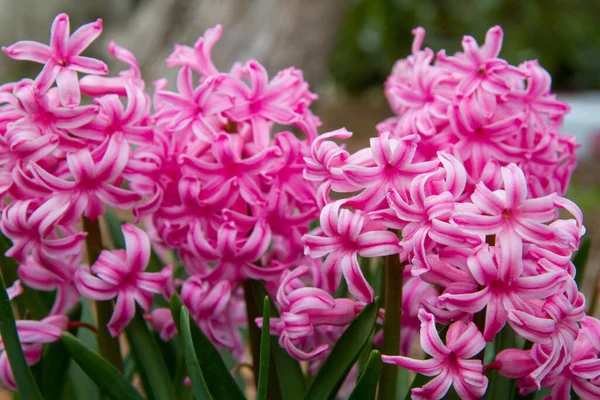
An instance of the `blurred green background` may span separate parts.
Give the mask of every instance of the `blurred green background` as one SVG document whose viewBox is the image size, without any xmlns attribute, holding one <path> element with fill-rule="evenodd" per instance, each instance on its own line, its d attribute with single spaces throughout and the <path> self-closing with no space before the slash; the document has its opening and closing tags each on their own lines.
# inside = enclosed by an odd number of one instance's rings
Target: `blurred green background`
<svg viewBox="0 0 600 400">
<path fill-rule="evenodd" d="M 459 0 L 350 0 L 350 4 L 341 27 L 340 41 L 332 59 L 331 72 L 336 81 L 347 90 L 357 94 L 374 85 L 379 87 L 389 73 L 394 61 L 409 54 L 412 40 L 411 29 L 416 26 L 424 26 L 427 32 L 425 45 L 436 51 L 444 47 L 450 55 L 460 49 L 460 40 L 464 34 L 471 34 L 481 43 L 487 30 L 493 25 L 501 25 L 505 33 L 502 56 L 513 64 L 536 58 L 552 75 L 555 91 L 600 89 L 600 1 L 594 0 L 483 0 L 479 1 Z"/>
</svg>

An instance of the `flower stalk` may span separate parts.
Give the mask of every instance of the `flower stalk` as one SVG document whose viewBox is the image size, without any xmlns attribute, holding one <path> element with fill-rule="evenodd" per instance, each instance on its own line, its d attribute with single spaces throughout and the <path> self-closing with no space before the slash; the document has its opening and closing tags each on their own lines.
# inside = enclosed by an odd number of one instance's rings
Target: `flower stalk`
<svg viewBox="0 0 600 400">
<path fill-rule="evenodd" d="M 403 270 L 405 264 L 400 262 L 399 255 L 393 254 L 385 257 L 385 290 L 384 299 L 386 312 L 383 327 L 383 334 L 382 353 L 389 355 L 399 355 L 400 351 L 402 304 Z M 392 400 L 396 398 L 397 386 L 397 378 L 398 374 L 396 366 L 389 364 L 384 364 L 381 373 L 378 400 Z"/>
<path fill-rule="evenodd" d="M 116 368 L 120 371 L 123 371 L 123 362 L 118 337 L 114 338 L 110 335 L 108 328 L 108 324 L 113 313 L 113 304 L 112 300 L 105 300 L 103 301 L 94 301 L 94 307 L 96 316 L 97 334 L 97 338 L 100 355 Z M 89 264 L 92 265 L 98 258 L 103 248 L 101 232 L 98 218 L 92 221 L 87 218 L 83 218 L 83 223 L 84 231 L 88 232 L 85 240 Z"/>
</svg>

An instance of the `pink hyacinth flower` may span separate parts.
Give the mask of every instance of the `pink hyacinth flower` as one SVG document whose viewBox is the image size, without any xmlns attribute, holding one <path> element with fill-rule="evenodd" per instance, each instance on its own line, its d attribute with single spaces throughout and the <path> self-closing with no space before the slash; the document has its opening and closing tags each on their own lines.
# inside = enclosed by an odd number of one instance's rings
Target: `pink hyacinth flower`
<svg viewBox="0 0 600 400">
<path fill-rule="evenodd" d="M 568 242 L 565 234 L 544 224 L 555 218 L 555 195 L 550 195 L 533 199 L 527 199 L 528 194 L 527 185 L 523 171 L 513 163 L 507 167 L 502 167 L 501 172 L 504 183 L 504 190 L 492 192 L 483 182 L 478 184 L 471 198 L 474 204 L 481 210 L 483 215 L 474 213 L 460 212 L 454 214 L 450 219 L 467 232 L 478 234 L 496 234 L 496 243 L 501 249 L 501 256 L 499 268 L 500 279 L 508 283 L 519 276 L 522 272 L 523 242 L 533 243 L 543 247 L 551 246 L 564 247 Z"/>
<path fill-rule="evenodd" d="M 511 281 L 507 281 L 500 277 L 500 255 L 498 249 L 484 245 L 475 252 L 468 260 L 469 269 L 476 282 L 472 284 L 460 282 L 450 285 L 447 290 L 440 298 L 441 303 L 450 310 L 459 310 L 474 314 L 485 308 L 485 328 L 483 334 L 486 341 L 493 341 L 494 337 L 504 326 L 508 319 L 509 311 L 516 310 L 534 313 L 533 308 L 527 302 L 531 300 L 544 298 L 564 291 L 564 283 L 569 277 L 563 272 L 553 272 L 538 274 L 534 276 L 521 276 Z"/>
<path fill-rule="evenodd" d="M 424 310 L 420 310 L 421 332 L 420 339 L 423 350 L 433 358 L 425 360 L 417 360 L 402 356 L 390 356 L 382 355 L 382 360 L 387 363 L 394 364 L 417 372 L 426 376 L 437 376 L 421 388 L 412 389 L 412 398 L 418 400 L 438 400 L 443 398 L 452 385 L 460 397 L 465 400 L 478 399 L 484 395 L 488 384 L 488 378 L 483 375 L 483 366 L 481 360 L 470 360 L 485 348 L 485 342 L 482 335 L 477 329 L 474 323 L 465 324 L 459 321 L 452 324 L 448 330 L 446 337 L 446 345 L 442 342 L 435 325 L 435 317 Z"/>
<path fill-rule="evenodd" d="M 279 154 L 280 150 L 275 147 L 266 148 L 246 158 L 242 158 L 243 142 L 237 137 L 222 133 L 213 141 L 211 150 L 215 160 L 214 162 L 185 155 L 181 159 L 182 170 L 184 174 L 200 178 L 207 181 L 205 186 L 210 186 L 216 182 L 223 186 L 227 184 L 239 185 L 238 189 L 232 192 L 233 197 L 239 195 L 250 204 L 263 205 L 264 201 L 257 177 L 261 173 L 269 168 L 273 161 Z"/>
<path fill-rule="evenodd" d="M 366 188 L 363 192 L 348 201 L 348 205 L 367 211 L 373 210 L 385 199 L 389 189 L 396 189 L 402 196 L 406 196 L 412 181 L 418 174 L 432 172 L 438 165 L 438 160 L 419 162 L 413 160 L 420 139 L 419 135 L 410 135 L 399 139 L 390 137 L 389 132 L 384 132 L 379 137 L 370 139 L 370 145 L 375 166 L 346 165 L 342 169 L 345 177 L 352 184 L 360 188 Z"/>
<path fill-rule="evenodd" d="M 76 276 L 76 285 L 82 295 L 93 300 L 107 300 L 117 297 L 116 305 L 112 317 L 107 326 L 112 336 L 118 336 L 135 315 L 137 302 L 144 311 L 150 310 L 153 294 L 162 294 L 167 300 L 174 291 L 171 265 L 166 266 L 160 272 L 152 273 L 144 272 L 148 265 L 151 251 L 149 238 L 145 232 L 131 224 L 124 224 L 122 229 L 126 245 L 126 250 L 102 251 L 98 259 L 91 268 L 96 277 L 86 268 L 78 269 Z"/>
<path fill-rule="evenodd" d="M 353 301 L 345 298 L 334 299 L 328 291 L 315 287 L 305 286 L 301 279 L 309 276 L 309 267 L 301 266 L 292 271 L 287 271 L 283 277 L 278 288 L 276 298 L 281 311 L 280 317 L 271 319 L 270 328 L 271 334 L 278 335 L 280 345 L 287 350 L 292 357 L 302 361 L 309 361 L 317 359 L 330 349 L 329 343 L 322 343 L 316 328 L 322 325 L 329 327 L 344 327 L 354 319 L 358 310 Z M 256 318 L 257 325 L 262 328 L 262 318 Z"/>
<path fill-rule="evenodd" d="M 49 313 L 50 315 L 65 314 L 76 304 L 79 302 L 79 294 L 75 286 L 74 278 L 79 265 L 80 254 L 75 254 L 71 256 L 65 255 L 61 257 L 50 257 L 44 253 L 40 253 L 37 260 L 33 257 L 28 257 L 26 261 L 19 266 L 17 271 L 20 278 L 26 285 L 37 290 L 46 291 L 52 291 L 56 290 L 56 297 L 52 308 Z"/>
<path fill-rule="evenodd" d="M 55 176 L 35 163 L 30 164 L 36 176 L 45 187 L 56 192 L 57 196 L 69 200 L 71 207 L 65 219 L 72 222 L 79 219 L 82 214 L 93 221 L 104 213 L 105 204 L 120 208 L 131 208 L 141 199 L 141 195 L 116 186 L 110 183 L 119 177 L 126 165 L 130 152 L 130 147 L 120 134 L 114 134 L 93 150 L 83 149 L 77 152 L 67 154 L 67 165 L 70 173 L 74 180 L 70 181 Z"/>
<path fill-rule="evenodd" d="M 272 234 L 266 221 L 262 219 L 255 223 L 252 233 L 245 238 L 240 235 L 237 225 L 232 221 L 223 223 L 218 230 L 216 240 L 210 240 L 198 223 L 188 234 L 188 243 L 193 254 L 200 260 L 207 262 L 217 261 L 210 274 L 211 279 L 217 278 L 237 281 L 243 279 L 273 280 L 278 278 L 282 271 L 282 267 L 272 266 L 264 268 L 257 262 L 264 254 L 271 243 Z"/>
<path fill-rule="evenodd" d="M 102 33 L 102 19 L 82 26 L 70 36 L 70 23 L 68 15 L 61 13 L 55 19 L 52 25 L 50 42 L 50 46 L 31 41 L 20 41 L 8 47 L 2 47 L 3 51 L 13 59 L 34 61 L 45 65 L 36 80 L 41 88 L 49 88 L 56 78 L 61 104 L 67 107 L 73 107 L 79 105 L 81 98 L 77 72 L 92 74 L 108 74 L 108 68 L 104 62 L 95 59 L 79 55 Z"/>
<path fill-rule="evenodd" d="M 269 127 L 273 122 L 285 125 L 291 125 L 301 116 L 293 110 L 296 105 L 290 101 L 299 77 L 281 72 L 269 82 L 267 70 L 256 60 L 249 60 L 244 69 L 251 84 L 251 89 L 240 80 L 230 79 L 223 82 L 223 92 L 234 96 L 236 101 L 232 108 L 228 109 L 225 113 L 227 117 L 237 122 L 246 121 L 251 123 L 254 142 L 258 149 L 265 149 L 269 143 Z"/>
<path fill-rule="evenodd" d="M 523 79 L 526 75 L 515 67 L 511 66 L 504 60 L 497 58 L 501 49 L 503 38 L 503 32 L 501 26 L 495 26 L 488 30 L 484 43 L 480 48 L 472 36 L 464 36 L 462 43 L 464 53 L 458 53 L 452 57 L 447 57 L 444 49 L 438 52 L 436 65 L 448 68 L 462 78 L 456 89 L 457 95 L 462 96 L 469 96 L 479 87 L 492 94 L 499 95 L 507 93 L 511 88 L 506 84 L 506 79 Z"/>
<path fill-rule="evenodd" d="M 326 289 L 334 293 L 339 285 L 342 273 L 346 280 L 350 293 L 360 301 L 372 302 L 374 298 L 374 292 L 362 273 L 358 261 L 358 255 L 365 257 L 373 257 L 399 254 L 401 248 L 397 235 L 393 232 L 382 230 L 370 230 L 366 228 L 367 222 L 366 217 L 346 209 L 342 209 L 343 202 L 338 201 L 327 205 L 321 210 L 320 221 L 323 235 L 306 234 L 303 238 L 305 245 L 305 253 L 314 258 L 327 257 L 324 264 L 326 279 Z"/>
<path fill-rule="evenodd" d="M 153 329 L 159 334 L 160 338 L 164 341 L 168 341 L 177 334 L 176 326 L 172 316 L 171 309 L 169 308 L 158 308 L 154 310 L 147 316 Z"/>
<path fill-rule="evenodd" d="M 36 208 L 33 200 L 16 201 L 3 210 L 0 226 L 3 233 L 12 240 L 13 246 L 6 252 L 7 256 L 15 258 L 23 263 L 29 254 L 38 255 L 43 253 L 53 256 L 67 256 L 80 254 L 82 246 L 86 233 L 82 232 L 58 236 L 55 229 L 61 226 L 64 217 L 69 207 L 69 203 L 59 197 L 52 197 Z"/>
</svg>

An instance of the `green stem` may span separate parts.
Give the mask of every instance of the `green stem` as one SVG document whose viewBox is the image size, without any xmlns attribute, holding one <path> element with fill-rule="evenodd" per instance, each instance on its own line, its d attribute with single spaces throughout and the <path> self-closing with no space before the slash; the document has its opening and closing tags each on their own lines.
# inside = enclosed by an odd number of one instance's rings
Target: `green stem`
<svg viewBox="0 0 600 400">
<path fill-rule="evenodd" d="M 383 333 L 382 354 L 389 355 L 399 355 L 400 351 L 400 338 L 402 306 L 402 298 L 403 272 L 405 264 L 400 262 L 399 256 L 395 254 L 386 257 L 385 268 L 385 317 L 383 325 Z M 397 366 L 390 364 L 384 364 L 381 371 L 378 400 L 392 400 L 396 399 L 398 370 Z"/>
<path fill-rule="evenodd" d="M 245 280 L 243 283 L 245 302 L 246 302 L 247 318 L 248 334 L 248 338 L 250 346 L 250 350 L 252 357 L 252 366 L 255 384 L 258 386 L 259 369 L 261 332 L 255 323 L 255 319 L 262 315 L 259 312 L 253 292 L 252 283 L 250 280 Z"/>
<path fill-rule="evenodd" d="M 109 332 L 107 326 L 113 313 L 113 302 L 109 300 L 105 301 L 95 301 L 95 307 L 97 330 L 97 338 L 100 355 L 121 372 L 123 371 L 123 362 L 118 338 L 113 338 Z M 99 220 L 92 221 L 84 217 L 83 222 L 84 229 L 87 233 L 86 240 L 86 244 L 88 259 L 90 266 L 96 261 L 103 249 L 102 237 L 100 229 Z"/>
</svg>

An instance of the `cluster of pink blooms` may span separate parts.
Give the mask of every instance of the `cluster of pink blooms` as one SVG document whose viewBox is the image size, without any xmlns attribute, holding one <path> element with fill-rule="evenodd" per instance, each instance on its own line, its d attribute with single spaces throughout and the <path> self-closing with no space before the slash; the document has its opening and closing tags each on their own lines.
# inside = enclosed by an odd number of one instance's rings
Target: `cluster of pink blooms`
<svg viewBox="0 0 600 400">
<path fill-rule="evenodd" d="M 148 94 L 135 56 L 111 41 L 108 52 L 129 68 L 110 78 L 104 62 L 80 55 L 102 32 L 102 20 L 82 26 L 70 35 L 69 17 L 61 13 L 52 24 L 50 45 L 25 40 L 1 49 L 12 59 L 40 62 L 44 68 L 34 80 L 28 79 L 0 86 L 0 195 L 2 199 L 1 231 L 14 243 L 6 254 L 19 262 L 18 275 L 23 284 L 38 290 L 56 292 L 56 300 L 48 315 L 66 320 L 66 313 L 83 297 L 93 300 L 115 300 L 116 305 L 107 329 L 117 337 L 134 317 L 138 305 L 165 341 L 177 333 L 168 308 L 151 309 L 155 293 L 167 298 L 178 289 L 193 318 L 215 344 L 242 358 L 246 349 L 239 330 L 247 321 L 241 284 L 248 279 L 263 280 L 274 293 L 282 279 L 295 280 L 283 273 L 304 264 L 314 272 L 311 284 L 318 285 L 319 263 L 304 254 L 302 238 L 319 214 L 315 183 L 303 179 L 304 162 L 321 121 L 308 108 L 315 99 L 300 71 L 291 67 L 269 78 L 264 67 L 255 60 L 234 64 L 229 72 L 219 72 L 211 60 L 211 50 L 222 34 L 220 25 L 208 30 L 192 47 L 177 45 L 166 66 L 179 68 L 175 91 L 171 91 L 165 78 L 154 82 L 154 96 Z M 97 221 L 107 206 L 132 211 L 137 220 L 145 223 L 146 232 L 128 223 L 122 227 L 126 248 L 103 252 L 91 267 L 84 263 L 86 232 L 81 230 L 81 220 Z M 146 272 L 151 252 L 150 238 L 160 251 L 176 250 L 179 271 L 168 265 L 158 272 Z M 345 326 L 357 313 L 353 306 L 336 307 L 332 299 L 317 317 L 302 323 L 309 329 L 346 313 Z M 285 342 L 302 348 L 292 333 L 301 322 L 289 320 L 285 311 L 276 327 Z M 15 389 L 8 364 L 3 360 L 3 382 Z M 343 326 L 336 330 L 322 328 L 331 343 L 343 332 Z M 31 365 L 39 360 L 39 352 L 26 359 Z M 285 290 L 296 289 L 297 283 L 290 283 Z M 49 339 L 42 335 L 38 347 Z M 59 337 L 51 328 L 53 341 Z"/>
<path fill-rule="evenodd" d="M 580 209 L 563 196 L 576 161 L 574 139 L 557 130 L 568 108 L 550 93 L 550 76 L 534 61 L 515 67 L 498 58 L 502 40 L 502 29 L 491 28 L 482 47 L 470 36 L 463 39 L 463 51 L 448 57 L 442 49 L 435 58 L 432 49 L 420 49 L 426 32 L 421 28 L 416 28 L 412 55 L 398 62 L 386 84 L 386 93 L 396 116 L 378 125 L 379 136 L 370 140 L 370 147 L 351 154 L 330 139 L 346 139 L 352 135 L 344 129 L 320 136 L 313 144 L 305 175 L 307 179 L 318 183 L 321 229 L 305 237 L 307 253 L 315 257 L 327 256 L 324 264 L 328 290 L 336 290 L 343 274 L 351 293 L 360 301 L 373 301 L 374 291 L 361 273 L 356 254 L 366 257 L 399 254 L 404 270 L 401 356 L 384 356 L 383 360 L 434 378 L 421 388 L 413 389 L 413 399 L 442 399 L 451 386 L 462 399 L 476 399 L 484 395 L 488 382 L 481 359 L 476 357 L 502 329 L 511 329 L 532 344 L 531 349 L 506 349 L 485 370 L 496 369 L 504 376 L 517 379 L 522 394 L 548 387 L 555 399 L 569 399 L 571 388 L 584 400 L 600 397 L 600 364 L 598 344 L 600 340 L 600 321 L 585 315 L 585 300 L 574 281 L 575 271 L 571 258 L 585 232 Z M 423 350 L 433 358 L 419 361 L 407 356 L 417 334 Z M 444 345 L 435 324 L 449 325 Z M 558 219 L 561 208 L 571 214 L 573 219 Z M 332 200 L 331 191 L 344 194 L 342 200 Z"/>
<path fill-rule="evenodd" d="M 113 337 L 121 334 L 140 307 L 164 341 L 177 333 L 169 309 L 152 307 L 154 294 L 167 298 L 177 290 L 193 318 L 214 344 L 241 359 L 246 351 L 239 329 L 247 323 L 242 282 L 262 279 L 280 311 L 269 327 L 282 346 L 296 359 L 310 362 L 314 372 L 363 306 L 374 300 L 375 292 L 363 274 L 358 257 L 400 257 L 404 271 L 401 356 L 383 356 L 383 360 L 436 378 L 412 392 L 415 398 L 442 399 L 451 386 L 464 399 L 480 398 L 488 388 L 484 368 L 517 380 L 522 394 L 548 387 L 556 399 L 568 398 L 571 389 L 584 399 L 600 397 L 600 321 L 585 315 L 583 295 L 578 291 L 572 257 L 584 232 L 580 208 L 563 196 L 576 163 L 574 139 L 558 130 L 569 108 L 550 92 L 550 75 L 533 60 L 516 67 L 499 58 L 503 32 L 498 26 L 490 29 L 481 47 L 470 36 L 463 39 L 464 52 L 449 56 L 421 48 L 425 32 L 416 28 L 412 56 L 398 62 L 386 84 L 386 93 L 396 116 L 381 123 L 369 147 L 351 154 L 332 139 L 348 139 L 352 134 L 343 129 L 318 136 L 319 119 L 309 109 L 315 97 L 297 68 L 282 70 L 270 80 L 264 67 L 255 60 L 234 64 L 228 72 L 219 72 L 210 55 L 222 32 L 220 25 L 206 31 L 192 47 L 177 45 L 166 66 L 179 68 L 174 92 L 165 78 L 154 82 L 154 95 L 148 95 L 137 61 L 130 52 L 110 42 L 109 53 L 129 68 L 110 78 L 104 62 L 79 55 L 102 33 L 101 20 L 82 26 L 71 35 L 68 16 L 60 14 L 52 25 L 50 45 L 24 41 L 2 49 L 10 57 L 44 64 L 38 77 L 0 86 L 0 161 L 1 231 L 14 243 L 6 255 L 17 259 L 20 282 L 41 291 L 56 291 L 56 302 L 43 321 L 18 320 L 17 325 L 29 365 L 40 361 L 42 344 L 56 340 L 68 326 L 67 312 L 83 298 L 117 302 L 108 328 Z M 81 220 L 97 221 L 107 206 L 131 211 L 146 232 L 129 223 L 122 226 L 126 249 L 104 250 L 90 267 L 83 261 L 86 233 L 81 228 Z M 477 356 L 505 328 L 531 342 L 530 349 L 505 349 L 485 368 Z M 174 253 L 178 262 L 147 273 L 152 243 L 161 254 Z M 0 378 L 9 388 L 16 388 L 4 353 L 0 357 Z M 430 360 L 417 360 L 407 357 L 417 337 Z M 333 297 L 343 278 L 353 299 Z M 443 343 L 435 324 L 450 325 Z M 566 210 L 574 218 L 558 219 L 559 210 Z M 310 231 L 309 224 L 319 217 L 319 227 Z M 17 295 L 21 284 L 17 281 L 10 295 Z"/>
</svg>

